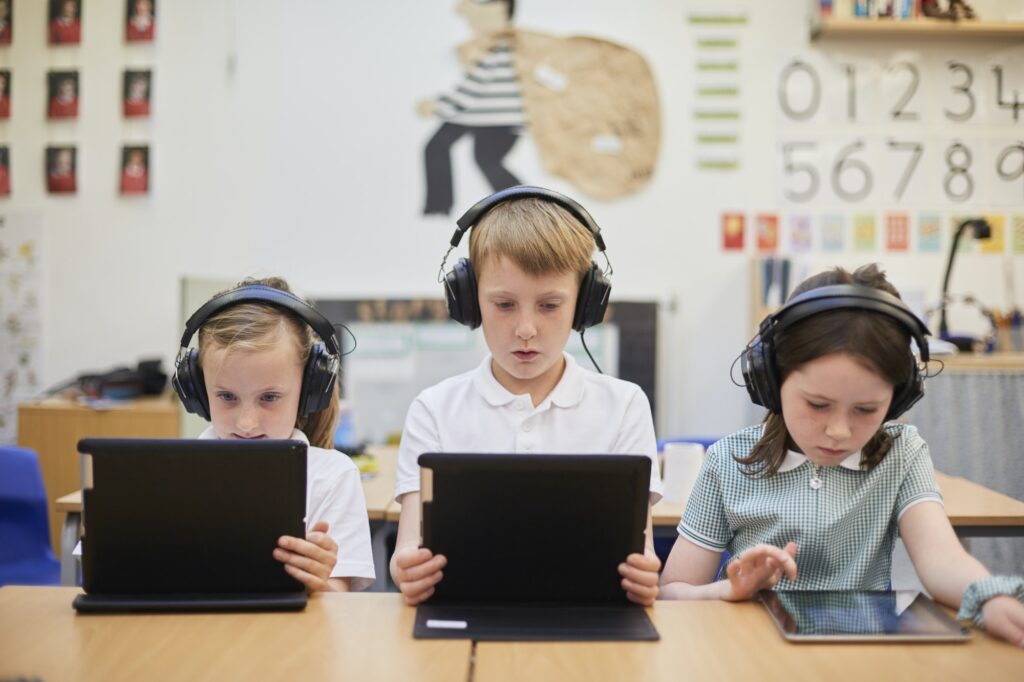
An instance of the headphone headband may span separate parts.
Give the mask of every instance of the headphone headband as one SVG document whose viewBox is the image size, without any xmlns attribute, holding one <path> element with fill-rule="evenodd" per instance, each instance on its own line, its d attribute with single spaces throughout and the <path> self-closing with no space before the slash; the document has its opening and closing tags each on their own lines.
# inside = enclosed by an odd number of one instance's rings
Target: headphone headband
<svg viewBox="0 0 1024 682">
<path fill-rule="evenodd" d="M 187 321 L 181 341 L 181 348 L 187 348 L 192 337 L 209 318 L 224 309 L 241 303 L 254 302 L 270 304 L 294 313 L 314 330 L 323 342 L 327 350 L 336 357 L 340 357 L 340 347 L 332 324 L 324 315 L 294 294 L 269 286 L 257 284 L 247 284 L 217 295 L 197 310 Z"/>
<path fill-rule="evenodd" d="M 544 188 L 525 185 L 519 185 L 499 191 L 479 201 L 464 213 L 457 221 L 457 228 L 449 243 L 456 248 L 464 235 L 483 218 L 486 213 L 499 204 L 511 199 L 532 198 L 540 198 L 559 205 L 571 214 L 591 232 L 598 250 L 604 252 L 606 247 L 598 226 L 587 210 L 574 200 L 560 193 Z"/>
<path fill-rule="evenodd" d="M 764 319 L 760 326 L 758 335 L 762 341 L 815 314 L 840 309 L 856 309 L 880 313 L 896 321 L 908 331 L 917 344 L 922 361 L 929 362 L 929 350 L 925 336 L 931 335 L 930 330 L 899 298 L 876 288 L 854 284 L 840 284 L 816 288 L 796 296 L 781 308 Z"/>
</svg>

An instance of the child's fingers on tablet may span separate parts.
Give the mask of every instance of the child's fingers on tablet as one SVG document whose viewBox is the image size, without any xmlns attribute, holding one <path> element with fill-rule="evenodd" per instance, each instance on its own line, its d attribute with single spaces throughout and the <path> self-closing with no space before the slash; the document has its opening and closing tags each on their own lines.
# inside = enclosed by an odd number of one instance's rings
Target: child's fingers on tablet
<svg viewBox="0 0 1024 682">
<path fill-rule="evenodd" d="M 625 563 L 620 564 L 618 568 L 620 575 L 634 583 L 649 586 L 657 586 L 659 575 L 656 570 L 650 570 L 634 566 Z"/>
<path fill-rule="evenodd" d="M 328 590 L 328 585 L 325 579 L 318 577 L 292 565 L 288 564 L 283 564 L 286 572 L 300 582 L 308 589 L 312 591 Z"/>
<path fill-rule="evenodd" d="M 434 587 L 443 577 L 443 573 L 439 572 L 421 580 L 407 582 L 403 582 L 401 586 L 401 590 L 407 602 L 411 604 L 424 600 L 434 592 Z"/>
<path fill-rule="evenodd" d="M 291 566 L 302 570 L 310 574 L 318 576 L 324 579 L 328 577 L 336 562 L 336 556 L 330 555 L 323 557 L 322 561 L 320 557 L 313 557 L 295 552 L 286 552 L 279 548 L 274 551 L 274 557 L 287 566 Z"/>
<path fill-rule="evenodd" d="M 627 599 L 636 603 L 648 606 L 654 603 L 658 594 L 658 588 L 656 585 L 652 587 L 635 583 L 627 579 L 623 579 L 621 583 L 623 588 L 626 592 Z"/>
<path fill-rule="evenodd" d="M 287 552 L 290 554 L 304 556 L 320 563 L 329 563 L 332 567 L 337 560 L 336 549 L 332 550 L 327 549 L 320 545 L 306 540 L 285 536 L 279 544 L 279 546 L 275 552 Z"/>
<path fill-rule="evenodd" d="M 446 564 L 446 558 L 439 555 L 432 558 L 425 562 L 411 566 L 403 570 L 404 581 L 416 581 L 433 575 L 441 571 Z"/>
</svg>

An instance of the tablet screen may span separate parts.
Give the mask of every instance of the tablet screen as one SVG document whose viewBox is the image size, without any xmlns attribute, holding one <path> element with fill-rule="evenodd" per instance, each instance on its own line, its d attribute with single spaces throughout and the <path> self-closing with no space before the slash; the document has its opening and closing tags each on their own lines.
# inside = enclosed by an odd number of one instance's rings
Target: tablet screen
<svg viewBox="0 0 1024 682">
<path fill-rule="evenodd" d="M 758 595 L 786 639 L 810 641 L 831 640 L 966 640 L 971 635 L 925 595 L 912 591 L 884 592 L 854 591 L 765 591 Z"/>
</svg>

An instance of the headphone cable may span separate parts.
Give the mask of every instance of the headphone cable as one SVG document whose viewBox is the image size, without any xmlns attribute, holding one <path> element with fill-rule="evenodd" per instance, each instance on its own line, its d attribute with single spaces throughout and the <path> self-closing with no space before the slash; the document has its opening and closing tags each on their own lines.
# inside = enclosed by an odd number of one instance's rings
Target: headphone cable
<svg viewBox="0 0 1024 682">
<path fill-rule="evenodd" d="M 603 372 L 586 345 L 585 336 L 585 330 L 580 332 L 581 342 L 586 353 L 592 363 L 599 374 L 603 374 Z"/>
</svg>

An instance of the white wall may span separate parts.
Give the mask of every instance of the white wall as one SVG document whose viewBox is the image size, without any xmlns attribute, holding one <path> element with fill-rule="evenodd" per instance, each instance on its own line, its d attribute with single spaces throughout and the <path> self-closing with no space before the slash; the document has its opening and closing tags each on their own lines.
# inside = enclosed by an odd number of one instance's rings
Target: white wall
<svg viewBox="0 0 1024 682">
<path fill-rule="evenodd" d="M 45 46 L 45 2 L 16 2 L 15 44 L 0 53 L 0 63 L 14 69 L 14 111 L 0 135 L 12 147 L 14 196 L 0 202 L 0 213 L 42 213 L 47 230 L 44 384 L 149 355 L 173 359 L 178 337 L 179 278 L 187 275 L 229 279 L 280 272 L 305 293 L 325 297 L 439 295 L 434 277 L 455 219 L 423 218 L 422 148 L 437 124 L 414 117 L 415 101 L 450 87 L 461 76 L 452 47 L 469 35 L 453 1 L 389 2 L 246 0 L 180 0 L 160 2 L 158 40 L 153 46 L 126 46 L 121 39 L 123 1 L 86 0 L 81 47 Z M 606 37 L 635 47 L 647 57 L 660 84 L 664 127 L 662 159 L 651 185 L 638 195 L 614 202 L 584 201 L 604 230 L 615 269 L 615 297 L 666 301 L 660 366 L 659 435 L 725 433 L 757 415 L 727 378 L 728 367 L 749 336 L 747 275 L 750 255 L 720 251 L 720 211 L 778 209 L 774 75 L 783 57 L 806 47 L 805 2 L 730 2 L 750 15 L 741 50 L 744 112 L 742 169 L 734 174 L 698 174 L 693 163 L 693 42 L 684 20 L 694 5 L 677 0 L 563 0 L 559 3 L 519 0 L 518 25 L 558 34 L 578 33 Z M 879 253 L 834 259 L 845 266 L 878 259 L 889 269 L 896 284 L 936 298 L 945 256 Z M 48 123 L 45 119 L 45 71 L 57 67 L 81 68 L 82 107 L 76 123 Z M 44 194 L 43 147 L 61 142 L 79 145 L 79 192 L 71 198 Z M 120 117 L 120 82 L 124 67 L 154 66 L 154 115 L 150 121 L 127 123 Z M 126 200 L 116 194 L 120 146 L 135 141 L 151 143 L 151 195 Z M 1005 305 L 999 258 L 965 253 L 958 261 L 956 278 L 995 305 Z M 464 144 L 456 148 L 456 205 L 463 208 L 488 192 Z M 507 161 L 523 178 L 576 195 L 570 186 L 544 175 L 529 138 L 521 140 Z M 1024 265 L 1019 255 L 1013 261 L 1019 300 L 1024 292 Z M 814 255 L 814 268 L 833 263 Z"/>
</svg>

